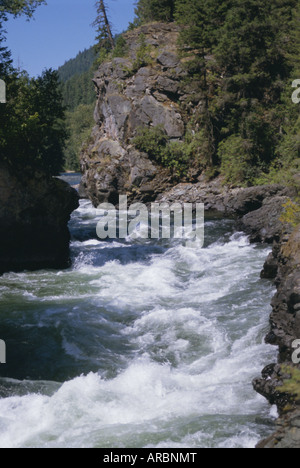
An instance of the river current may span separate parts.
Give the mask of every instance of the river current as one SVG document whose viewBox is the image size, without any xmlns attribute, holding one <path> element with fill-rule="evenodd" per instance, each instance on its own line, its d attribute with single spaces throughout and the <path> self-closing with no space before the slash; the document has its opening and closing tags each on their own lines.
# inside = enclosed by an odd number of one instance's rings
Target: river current
<svg viewBox="0 0 300 468">
<path fill-rule="evenodd" d="M 96 237 L 97 212 L 88 201 L 82 201 L 70 220 L 72 266 L 66 271 L 47 270 L 36 272 L 10 273 L 0 278 L 0 338 L 7 342 L 7 365 L 0 365 L 0 447 L 89 447 L 120 448 L 124 447 L 189 448 L 211 447 L 250 448 L 273 431 L 274 411 L 252 388 L 251 382 L 266 364 L 276 360 L 276 350 L 263 342 L 269 326 L 270 302 L 274 288 L 268 281 L 260 279 L 259 274 L 270 247 L 251 245 L 245 235 L 234 231 L 234 222 L 230 220 L 207 219 L 205 229 L 205 248 L 185 248 L 179 240 L 161 241 L 134 239 L 102 241 Z"/>
</svg>

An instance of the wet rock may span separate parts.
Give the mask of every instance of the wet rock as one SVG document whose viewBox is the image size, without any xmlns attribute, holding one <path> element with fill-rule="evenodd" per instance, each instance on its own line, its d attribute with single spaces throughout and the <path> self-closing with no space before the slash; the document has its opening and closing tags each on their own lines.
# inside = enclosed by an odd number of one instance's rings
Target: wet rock
<svg viewBox="0 0 300 468">
<path fill-rule="evenodd" d="M 261 278 L 266 279 L 275 279 L 277 275 L 278 271 L 278 264 L 277 260 L 274 256 L 273 252 L 271 253 L 270 253 L 265 262 L 263 270 L 261 273 Z"/>
<path fill-rule="evenodd" d="M 70 236 L 67 224 L 71 214 L 78 206 L 78 194 L 67 183 L 55 178 L 48 178 L 42 174 L 36 174 L 31 177 L 22 175 L 22 180 L 12 175 L 6 167 L 0 164 L 0 274 L 10 271 L 34 270 L 44 268 L 66 268 L 69 264 L 69 246 Z"/>
<path fill-rule="evenodd" d="M 260 442 L 257 446 L 257 448 L 266 449 L 295 449 L 300 448 L 300 410 L 296 410 L 291 412 L 280 418 L 277 422 L 277 428 L 276 433 L 264 440 Z"/>
<path fill-rule="evenodd" d="M 250 235 L 251 242 L 263 242 L 272 243 L 274 239 L 278 240 L 282 229 L 282 222 L 279 220 L 284 210 L 284 205 L 287 201 L 288 197 L 277 196 L 275 197 L 265 199 L 261 208 L 245 215 L 242 219 L 241 227 L 243 231 Z"/>
<path fill-rule="evenodd" d="M 288 375 L 282 371 L 281 365 L 277 364 L 272 364 L 267 366 L 262 372 L 262 378 L 258 378 L 253 380 L 253 386 L 257 393 L 263 396 L 268 400 L 271 405 L 276 405 L 278 409 L 281 414 L 286 406 L 290 401 L 290 397 L 285 393 L 280 390 L 283 384 L 284 380 Z"/>
<path fill-rule="evenodd" d="M 272 312 L 270 318 L 270 330 L 266 338 L 267 343 L 278 346 L 279 351 L 278 364 L 269 366 L 263 371 L 261 378 L 254 380 L 253 384 L 256 391 L 267 398 L 270 403 L 277 405 L 281 417 L 277 423 L 278 429 L 276 433 L 258 445 L 259 448 L 300 448 L 300 419 L 299 404 L 292 395 L 284 394 L 281 389 L 283 382 L 291 377 L 286 372 L 291 366 L 300 368 L 293 361 L 292 356 L 295 350 L 293 343 L 300 338 L 300 225 L 293 230 L 285 228 L 280 237 L 279 241 L 275 243 L 272 254 L 267 261 L 263 274 L 267 275 L 270 270 L 275 274 L 275 261 L 277 265 L 277 269 L 275 283 L 277 287 L 277 292 L 272 301 Z"/>
</svg>

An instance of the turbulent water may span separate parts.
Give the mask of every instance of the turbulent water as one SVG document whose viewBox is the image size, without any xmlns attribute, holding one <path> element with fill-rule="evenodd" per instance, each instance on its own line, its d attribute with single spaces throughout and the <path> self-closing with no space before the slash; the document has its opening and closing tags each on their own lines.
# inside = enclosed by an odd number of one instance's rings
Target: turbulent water
<svg viewBox="0 0 300 468">
<path fill-rule="evenodd" d="M 232 447 L 254 447 L 258 440 L 273 431 L 272 411 L 264 399 L 253 391 L 251 382 L 266 364 L 275 359 L 275 349 L 263 343 L 268 327 L 269 303 L 274 289 L 270 283 L 259 279 L 259 273 L 269 249 L 251 245 L 243 234 L 234 232 L 234 222 L 226 220 L 207 220 L 206 225 L 206 243 L 203 249 L 183 247 L 180 241 L 161 241 L 139 240 L 101 241 L 96 238 L 96 212 L 88 201 L 82 201 L 79 209 L 73 214 L 70 226 L 72 237 L 72 267 L 66 271 L 47 271 L 5 274 L 0 280 L 0 337 L 7 343 L 7 365 L 0 365 L 0 447 L 157 447 L 161 448 Z"/>
</svg>

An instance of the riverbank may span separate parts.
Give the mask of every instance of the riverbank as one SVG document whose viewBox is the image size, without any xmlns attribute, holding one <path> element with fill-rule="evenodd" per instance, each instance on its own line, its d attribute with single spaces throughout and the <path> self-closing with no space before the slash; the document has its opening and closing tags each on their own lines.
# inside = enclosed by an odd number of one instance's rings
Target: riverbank
<svg viewBox="0 0 300 468">
<path fill-rule="evenodd" d="M 266 338 L 266 342 L 279 347 L 278 362 L 267 366 L 262 373 L 262 377 L 254 380 L 254 387 L 256 391 L 266 397 L 271 404 L 276 404 L 278 408 L 280 417 L 277 423 L 277 431 L 269 438 L 258 445 L 259 448 L 300 448 L 300 423 L 299 402 L 295 401 L 295 396 L 280 389 L 290 377 L 290 368 L 297 367 L 293 362 L 292 356 L 295 351 L 294 341 L 300 339 L 300 225 L 290 233 L 283 234 L 278 242 L 274 244 L 273 251 L 267 259 L 262 275 L 272 277 L 275 281 L 277 292 L 272 301 L 272 311 L 270 319 L 271 328 Z"/>
</svg>

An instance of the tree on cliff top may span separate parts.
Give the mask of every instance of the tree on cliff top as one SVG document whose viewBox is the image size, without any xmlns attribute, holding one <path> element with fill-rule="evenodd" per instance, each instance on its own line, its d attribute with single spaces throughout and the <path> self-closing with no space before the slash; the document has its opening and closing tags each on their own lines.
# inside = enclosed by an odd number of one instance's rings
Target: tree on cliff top
<svg viewBox="0 0 300 468">
<path fill-rule="evenodd" d="M 177 2 L 174 0 L 139 0 L 136 2 L 137 8 L 136 6 L 135 12 L 137 19 L 140 24 L 156 21 L 168 22 L 172 22 L 174 19 L 175 3 Z"/>
<path fill-rule="evenodd" d="M 114 49 L 115 45 L 112 33 L 112 29 L 108 18 L 107 11 L 107 7 L 104 2 L 104 0 L 99 0 L 96 2 L 97 16 L 93 24 L 96 28 L 97 32 L 96 41 L 97 41 L 96 48 L 100 50 L 101 49 L 111 50 Z"/>
</svg>

